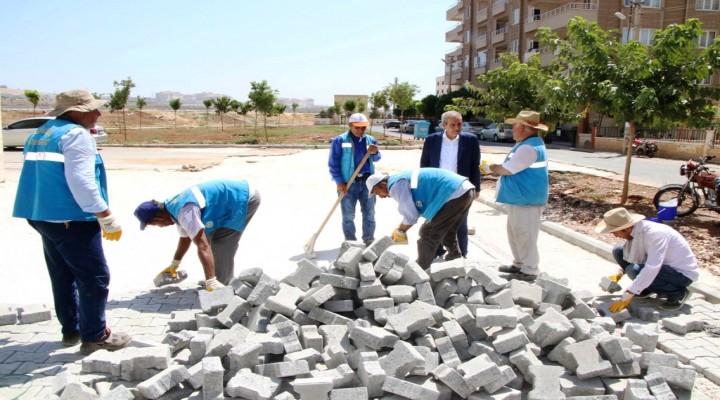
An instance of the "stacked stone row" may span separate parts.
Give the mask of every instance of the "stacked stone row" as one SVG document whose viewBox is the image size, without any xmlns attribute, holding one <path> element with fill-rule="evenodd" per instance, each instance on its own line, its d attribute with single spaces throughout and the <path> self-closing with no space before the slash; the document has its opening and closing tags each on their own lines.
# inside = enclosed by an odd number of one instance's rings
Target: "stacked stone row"
<svg viewBox="0 0 720 400">
<path fill-rule="evenodd" d="M 366 248 L 361 243 L 344 242 L 338 260 L 322 268 L 307 260 L 299 261 L 296 271 L 278 282 L 258 268 L 244 270 L 227 287 L 211 292 L 199 290 L 200 311 L 175 311 L 163 344 L 135 341 L 130 348 L 115 353 L 100 350 L 81 361 L 84 374 L 103 374 L 122 381 L 139 382 L 136 386 L 117 384 L 105 391 L 103 398 L 169 398 L 320 399 L 522 399 L 675 399 L 674 390 L 692 390 L 696 372 L 678 361 L 677 356 L 654 352 L 660 332 L 656 323 L 629 323 L 616 332 L 617 322 L 627 317 L 625 312 L 600 317 L 597 310 L 607 310 L 607 302 L 598 302 L 586 291 L 571 291 L 566 281 L 542 274 L 535 283 L 504 279 L 492 265 L 461 259 L 433 264 L 427 271 L 394 249 L 392 240 L 385 236 Z M 59 377 L 55 392 L 71 399 L 93 390 L 66 372 Z"/>
</svg>

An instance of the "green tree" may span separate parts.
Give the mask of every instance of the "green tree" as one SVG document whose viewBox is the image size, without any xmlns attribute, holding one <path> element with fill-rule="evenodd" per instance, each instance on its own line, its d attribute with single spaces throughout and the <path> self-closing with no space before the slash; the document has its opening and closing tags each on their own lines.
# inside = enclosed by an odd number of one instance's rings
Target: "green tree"
<svg viewBox="0 0 720 400">
<path fill-rule="evenodd" d="M 220 116 L 221 122 L 221 132 L 224 131 L 224 115 L 231 110 L 231 105 L 232 99 L 227 96 L 221 96 L 212 100 L 213 102 L 212 104 L 215 108 L 215 112 Z"/>
<path fill-rule="evenodd" d="M 343 105 L 343 109 L 348 117 L 354 112 L 357 106 L 357 102 L 355 100 L 349 99 L 351 100 L 346 100 Z"/>
<path fill-rule="evenodd" d="M 131 89 L 135 87 L 135 85 L 130 76 L 127 80 L 115 81 L 112 83 L 116 90 L 110 95 L 110 99 L 108 105 L 111 113 L 115 111 L 121 111 L 122 115 L 122 129 L 124 133 L 124 140 L 127 140 L 127 131 L 125 115 L 125 108 L 130 95 Z"/>
<path fill-rule="evenodd" d="M 237 112 L 243 117 L 242 121 L 241 130 L 244 130 L 246 119 L 247 114 L 254 109 L 254 105 L 251 101 L 247 101 L 247 102 L 242 103 L 242 105 L 238 111 Z"/>
<path fill-rule="evenodd" d="M 420 100 L 420 104 L 418 108 L 419 113 L 426 119 L 437 119 L 438 117 L 435 112 L 436 108 L 436 105 L 438 101 L 438 97 L 434 95 L 428 95 Z"/>
<path fill-rule="evenodd" d="M 279 116 L 283 114 L 287 108 L 287 105 L 275 104 L 273 108 L 272 116 L 277 116 L 276 121 L 276 126 L 279 126 Z"/>
<path fill-rule="evenodd" d="M 372 108 L 376 109 L 383 108 L 384 113 L 384 117 L 387 118 L 388 116 L 387 110 L 389 109 L 387 91 L 381 90 L 373 93 L 369 96 L 369 100 L 372 105 Z M 383 122 L 383 138 L 385 138 L 385 125 Z"/>
<path fill-rule="evenodd" d="M 293 117 L 292 122 L 292 126 L 294 126 L 295 117 L 296 115 L 296 111 L 299 106 L 299 104 L 297 103 L 292 103 L 291 108 L 292 106 Z"/>
<path fill-rule="evenodd" d="M 137 96 L 136 103 L 136 107 L 138 108 L 139 124 L 139 128 L 141 131 L 142 127 L 142 110 L 147 104 L 146 100 L 143 98 L 139 96 Z"/>
<path fill-rule="evenodd" d="M 207 125 L 209 128 L 210 123 L 209 122 L 209 110 L 211 106 L 212 108 L 213 103 L 213 99 L 206 99 L 202 101 L 203 104 L 206 108 L 206 117 Z"/>
<path fill-rule="evenodd" d="M 620 43 L 613 33 L 602 30 L 598 25 L 577 17 L 568 22 L 566 39 L 562 40 L 547 30 L 542 30 L 543 39 L 559 56 L 560 61 L 567 63 L 567 78 L 565 90 L 577 90 L 577 105 L 590 105 L 597 111 L 613 116 L 616 121 L 629 123 L 628 142 L 632 143 L 637 125 L 650 126 L 684 123 L 693 127 L 702 128 L 711 125 L 713 116 L 712 101 L 720 100 L 720 88 L 701 85 L 703 80 L 720 70 L 720 39 L 716 38 L 713 43 L 703 50 L 698 49 L 698 38 L 703 31 L 699 19 L 689 19 L 683 24 L 673 24 L 656 33 L 652 46 L 646 46 L 636 41 L 631 41 L 626 44 Z M 621 200 L 622 205 L 627 201 L 632 150 L 628 144 Z M 580 88 L 585 83 L 588 87 Z"/>
<path fill-rule="evenodd" d="M 251 90 L 248 96 L 255 106 L 256 112 L 260 112 L 264 117 L 264 129 L 266 140 L 266 142 L 269 142 L 267 131 L 267 117 L 273 114 L 277 91 L 271 88 L 266 80 L 259 82 L 251 81 Z"/>
<path fill-rule="evenodd" d="M 393 83 L 387 87 L 389 99 L 400 109 L 400 119 L 403 120 L 404 111 L 409 109 L 413 104 L 413 97 L 419 92 L 419 88 L 417 85 L 406 82 L 399 82 L 398 78 L 396 77 Z M 402 131 L 401 133 L 401 141 L 402 139 Z"/>
<path fill-rule="evenodd" d="M 230 109 L 234 112 L 238 114 L 240 114 L 239 112 L 243 104 L 242 102 L 233 99 L 230 104 Z M 233 118 L 233 125 L 235 125 L 235 121 L 236 122 Z"/>
<path fill-rule="evenodd" d="M 181 108 L 182 104 L 181 100 L 179 99 L 172 99 L 169 101 L 169 105 L 174 111 L 174 128 L 177 129 L 177 111 Z"/>
<path fill-rule="evenodd" d="M 338 116 L 340 125 L 342 125 L 342 116 L 341 118 L 342 112 L 342 107 L 339 102 L 335 102 L 333 106 L 333 108 L 334 114 Z"/>
<path fill-rule="evenodd" d="M 367 104 L 359 99 L 357 101 L 357 112 L 362 113 L 367 109 Z"/>
<path fill-rule="evenodd" d="M 33 116 L 35 116 L 36 107 L 40 100 L 40 94 L 38 91 L 34 90 L 26 90 L 25 89 L 24 94 L 26 98 L 33 106 Z"/>
</svg>

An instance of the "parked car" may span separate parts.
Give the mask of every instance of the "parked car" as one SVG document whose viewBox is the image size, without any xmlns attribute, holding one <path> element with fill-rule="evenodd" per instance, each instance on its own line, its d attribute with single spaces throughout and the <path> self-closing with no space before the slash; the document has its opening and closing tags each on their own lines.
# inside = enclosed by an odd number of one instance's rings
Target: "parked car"
<svg viewBox="0 0 720 400">
<path fill-rule="evenodd" d="M 486 124 L 479 122 L 464 122 L 463 121 L 461 130 L 465 132 L 472 133 L 479 136 L 480 131 L 486 127 Z"/>
<path fill-rule="evenodd" d="M 42 117 L 37 117 L 21 119 L 3 127 L 3 146 L 6 148 L 23 147 L 28 137 L 34 133 L 37 129 L 49 120 L 55 119 L 55 117 L 44 116 Z M 97 124 L 95 127 L 90 129 L 90 133 L 98 144 L 107 142 L 108 138 L 105 128 Z"/>
<path fill-rule="evenodd" d="M 406 120 L 401 124 L 400 129 L 399 129 L 401 133 L 413 133 L 414 129 L 414 125 L 417 120 Z"/>
<path fill-rule="evenodd" d="M 507 123 L 492 123 L 480 132 L 479 137 L 480 140 L 484 140 L 491 139 L 495 142 L 502 141 L 508 141 L 513 140 L 512 131 L 512 125 Z"/>
<path fill-rule="evenodd" d="M 400 121 L 396 119 L 387 119 L 384 124 L 384 127 L 387 128 L 394 128 L 399 129 L 400 127 Z"/>
</svg>

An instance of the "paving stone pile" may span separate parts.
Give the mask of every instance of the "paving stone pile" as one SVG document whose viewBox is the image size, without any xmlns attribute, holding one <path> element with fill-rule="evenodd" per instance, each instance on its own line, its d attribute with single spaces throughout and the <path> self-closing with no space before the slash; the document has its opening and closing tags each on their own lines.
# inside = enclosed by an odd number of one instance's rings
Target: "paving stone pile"
<svg viewBox="0 0 720 400">
<path fill-rule="evenodd" d="M 366 248 L 362 243 L 344 242 L 336 262 L 322 267 L 303 259 L 293 273 L 278 282 L 257 268 L 242 271 L 227 287 L 210 292 L 198 290 L 200 310 L 174 311 L 163 343 L 135 340 L 128 348 L 112 353 L 101 349 L 83 359 L 81 375 L 64 371 L 56 376 L 53 399 L 220 399 L 224 396 L 248 399 L 421 399 L 673 399 L 692 390 L 697 372 L 681 363 L 676 355 L 655 352 L 660 331 L 657 323 L 625 323 L 621 330 L 616 325 L 630 316 L 628 312 L 607 313 L 609 299 L 596 299 L 586 291 L 572 291 L 566 281 L 543 274 L 533 283 L 504 279 L 494 266 L 464 259 L 434 263 L 427 271 L 397 251 L 389 237 L 383 237 Z"/>
</svg>

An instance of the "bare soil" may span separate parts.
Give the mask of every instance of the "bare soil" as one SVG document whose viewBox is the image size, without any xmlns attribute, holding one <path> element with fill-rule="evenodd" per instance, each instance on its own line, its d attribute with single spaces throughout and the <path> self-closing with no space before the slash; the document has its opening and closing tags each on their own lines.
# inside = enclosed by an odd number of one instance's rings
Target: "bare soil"
<svg viewBox="0 0 720 400">
<path fill-rule="evenodd" d="M 619 244 L 623 241 L 608 234 L 597 234 L 594 229 L 604 213 L 613 208 L 622 206 L 633 212 L 655 218 L 657 211 L 651 202 L 658 188 L 630 183 L 628 201 L 625 205 L 620 204 L 622 183 L 617 180 L 574 172 L 550 171 L 550 198 L 549 203 L 543 215 L 545 219 L 610 244 Z M 676 219 L 673 225 L 689 242 L 701 267 L 720 277 L 720 214 L 700 209 L 692 215 Z M 494 190 L 497 178 L 485 177 L 481 187 Z"/>
</svg>

